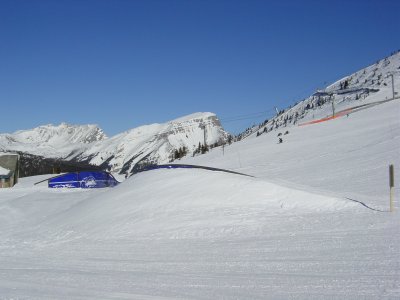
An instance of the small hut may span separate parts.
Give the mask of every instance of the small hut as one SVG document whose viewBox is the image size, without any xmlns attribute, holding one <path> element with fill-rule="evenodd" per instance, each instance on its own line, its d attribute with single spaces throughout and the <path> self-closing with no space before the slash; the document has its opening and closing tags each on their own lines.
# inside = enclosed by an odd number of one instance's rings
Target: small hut
<svg viewBox="0 0 400 300">
<path fill-rule="evenodd" d="M 8 153 L 0 153 L 0 188 L 3 188 L 12 187 L 18 182 L 19 174 L 19 156 L 18 154 Z"/>
</svg>

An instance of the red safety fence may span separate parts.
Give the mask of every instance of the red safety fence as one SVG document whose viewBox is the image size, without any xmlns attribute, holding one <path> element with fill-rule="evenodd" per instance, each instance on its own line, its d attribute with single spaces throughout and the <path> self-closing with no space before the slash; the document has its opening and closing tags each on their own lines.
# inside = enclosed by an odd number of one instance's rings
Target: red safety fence
<svg viewBox="0 0 400 300">
<path fill-rule="evenodd" d="M 349 113 L 354 109 L 350 108 L 339 112 L 334 115 L 319 119 L 315 120 L 300 124 L 297 126 L 302 126 L 314 124 L 323 122 L 338 118 L 348 114 Z"/>
</svg>

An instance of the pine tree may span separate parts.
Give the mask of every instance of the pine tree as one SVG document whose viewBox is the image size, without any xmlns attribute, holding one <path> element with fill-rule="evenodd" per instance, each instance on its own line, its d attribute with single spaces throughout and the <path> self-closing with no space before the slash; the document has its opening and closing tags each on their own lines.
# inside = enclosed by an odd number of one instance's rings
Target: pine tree
<svg viewBox="0 0 400 300">
<path fill-rule="evenodd" d="M 181 158 L 183 155 L 183 151 L 181 147 L 180 147 L 178 151 L 178 158 Z"/>
<path fill-rule="evenodd" d="M 174 160 L 178 159 L 179 157 L 179 152 L 176 148 L 174 151 L 174 157 L 173 155 Z"/>
</svg>

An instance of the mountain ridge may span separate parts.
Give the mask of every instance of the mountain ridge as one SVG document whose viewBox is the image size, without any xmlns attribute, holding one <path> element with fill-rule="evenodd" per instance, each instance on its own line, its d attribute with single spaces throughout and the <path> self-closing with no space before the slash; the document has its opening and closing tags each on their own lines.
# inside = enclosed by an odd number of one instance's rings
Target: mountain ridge
<svg viewBox="0 0 400 300">
<path fill-rule="evenodd" d="M 194 152 L 199 144 L 204 144 L 204 140 L 207 145 L 223 143 L 227 140 L 228 134 L 222 127 L 218 118 L 214 113 L 206 112 L 204 113 L 196 113 L 185 116 L 163 123 L 157 123 L 136 127 L 113 136 L 109 137 L 96 125 L 91 124 L 85 125 L 73 125 L 65 123 L 58 125 L 44 125 L 28 130 L 19 130 L 12 134 L 0 134 L 0 151 L 6 152 L 14 151 L 40 157 L 86 164 L 96 166 L 116 172 L 121 173 L 132 171 L 136 165 L 141 166 L 149 164 L 170 162 L 173 158 L 174 151 L 183 148 L 190 152 Z"/>
</svg>

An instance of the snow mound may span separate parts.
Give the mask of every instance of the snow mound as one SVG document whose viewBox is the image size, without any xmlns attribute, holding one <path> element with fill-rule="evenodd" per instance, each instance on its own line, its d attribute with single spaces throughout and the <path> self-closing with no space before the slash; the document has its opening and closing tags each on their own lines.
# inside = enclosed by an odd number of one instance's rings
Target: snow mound
<svg viewBox="0 0 400 300">
<path fill-rule="evenodd" d="M 6 219 L 30 220 L 29 227 L 41 226 L 37 231 L 45 230 L 42 235 L 57 240 L 66 233 L 70 233 L 71 237 L 110 238 L 181 238 L 243 236 L 255 235 L 267 229 L 265 225 L 266 221 L 270 217 L 295 214 L 305 214 L 326 211 L 332 211 L 360 207 L 351 202 L 287 188 L 261 180 L 238 175 L 202 170 L 157 170 L 137 174 L 115 188 L 101 191 L 67 190 L 51 190 L 36 187 L 38 193 L 17 199 L 9 203 L 9 210 L 15 214 Z"/>
</svg>

